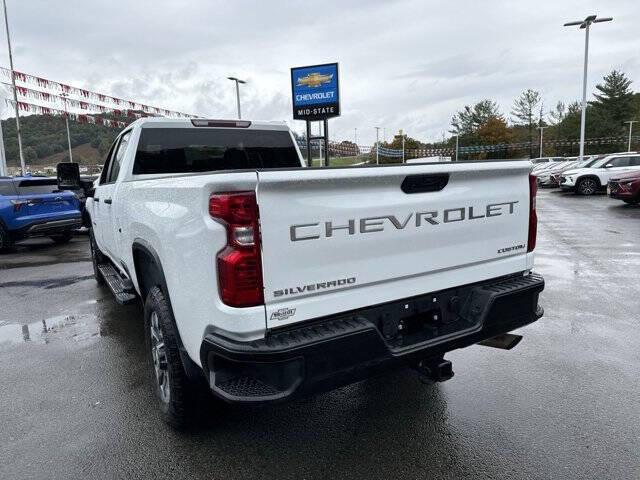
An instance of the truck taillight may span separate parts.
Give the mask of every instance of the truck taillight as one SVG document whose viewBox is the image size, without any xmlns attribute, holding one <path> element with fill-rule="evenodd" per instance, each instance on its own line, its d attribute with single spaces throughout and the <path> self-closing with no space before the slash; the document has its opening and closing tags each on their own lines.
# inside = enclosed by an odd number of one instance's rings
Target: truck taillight
<svg viewBox="0 0 640 480">
<path fill-rule="evenodd" d="M 535 249 L 537 236 L 537 224 L 536 201 L 536 196 L 538 188 L 536 178 L 533 174 L 529 174 L 529 190 L 530 202 L 529 217 L 528 240 L 527 252 L 531 252 Z"/>
<path fill-rule="evenodd" d="M 255 192 L 221 192 L 211 196 L 209 202 L 209 212 L 212 217 L 220 221 L 225 225 L 227 232 L 227 246 L 217 254 L 218 277 L 221 299 L 225 304 L 235 307 L 246 307 L 264 304 L 263 285 L 258 218 L 258 209 Z"/>
</svg>

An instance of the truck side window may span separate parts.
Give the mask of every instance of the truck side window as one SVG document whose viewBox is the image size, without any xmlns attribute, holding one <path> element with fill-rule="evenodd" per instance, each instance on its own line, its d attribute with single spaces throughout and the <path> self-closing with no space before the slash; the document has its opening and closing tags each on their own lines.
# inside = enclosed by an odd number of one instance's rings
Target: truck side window
<svg viewBox="0 0 640 480">
<path fill-rule="evenodd" d="M 124 153 L 128 144 L 131 131 L 128 131 L 122 135 L 110 162 L 109 171 L 106 179 L 106 183 L 111 183 L 115 182 L 118 176 L 120 169 Z"/>
<path fill-rule="evenodd" d="M 118 142 L 118 139 L 116 139 L 111 146 L 106 156 L 106 159 L 101 173 L 100 178 L 99 184 L 103 184 L 107 182 L 107 176 L 111 163 L 113 152 Z"/>
</svg>

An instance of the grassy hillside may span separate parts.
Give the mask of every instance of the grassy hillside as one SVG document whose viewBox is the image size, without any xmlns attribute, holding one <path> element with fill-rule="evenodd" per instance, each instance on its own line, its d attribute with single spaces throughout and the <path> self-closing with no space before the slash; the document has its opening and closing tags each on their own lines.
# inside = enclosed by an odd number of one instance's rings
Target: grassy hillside
<svg viewBox="0 0 640 480">
<path fill-rule="evenodd" d="M 105 153 L 104 155 L 99 152 L 97 148 L 92 147 L 89 143 L 86 143 L 72 148 L 73 161 L 83 165 L 94 165 L 103 164 L 105 159 Z M 61 162 L 65 162 L 69 160 L 68 149 L 65 149 L 64 151 L 53 154 L 38 160 L 38 164 L 43 165 L 55 165 Z"/>
<path fill-rule="evenodd" d="M 68 147 L 65 123 L 64 119 L 60 117 L 35 115 L 20 117 L 21 125 L 23 150 L 26 164 L 34 166 L 51 165 L 61 160 L 65 160 L 68 155 Z M 91 164 L 102 163 L 103 159 L 111 144 L 121 130 L 101 125 L 89 124 L 69 121 L 70 133 L 74 161 L 84 164 Z M 1 121 L 8 166 L 19 166 L 18 144 L 17 140 L 15 118 Z M 127 121 L 130 119 L 117 119 Z"/>
</svg>

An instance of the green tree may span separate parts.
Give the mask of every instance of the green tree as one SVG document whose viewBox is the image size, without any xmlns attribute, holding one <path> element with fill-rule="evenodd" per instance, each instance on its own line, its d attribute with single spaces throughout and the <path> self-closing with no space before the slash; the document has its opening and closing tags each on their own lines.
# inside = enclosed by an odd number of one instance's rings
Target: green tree
<svg viewBox="0 0 640 480">
<path fill-rule="evenodd" d="M 567 114 L 567 110 L 564 102 L 558 101 L 554 110 L 549 111 L 549 115 L 551 118 L 552 124 L 556 125 L 563 121 Z"/>
<path fill-rule="evenodd" d="M 25 161 L 26 162 L 32 162 L 36 160 L 37 160 L 38 156 L 36 151 L 33 147 L 29 146 L 25 148 L 24 147 L 23 153 Z"/>
<path fill-rule="evenodd" d="M 633 93 L 630 87 L 632 81 L 622 72 L 614 70 L 612 72 L 604 76 L 603 83 L 596 85 L 596 89 L 599 93 L 594 94 L 596 100 L 590 103 L 607 125 L 603 125 L 600 133 L 606 135 L 619 134 L 623 129 L 623 122 L 632 119 L 634 112 L 634 104 Z"/>
<path fill-rule="evenodd" d="M 485 124 L 492 117 L 501 117 L 497 103 L 489 99 L 483 99 L 472 107 L 466 106 L 453 117 L 451 121 L 452 129 L 450 133 L 462 135 L 470 135 L 478 128 Z"/>
<path fill-rule="evenodd" d="M 529 155 L 533 157 L 533 132 L 536 124 L 541 122 L 542 118 L 536 119 L 536 116 L 538 109 L 542 102 L 541 96 L 539 92 L 527 88 L 515 101 L 511 113 L 514 118 L 514 123 L 527 128 L 528 134 L 528 139 L 530 143 L 529 151 Z"/>
</svg>

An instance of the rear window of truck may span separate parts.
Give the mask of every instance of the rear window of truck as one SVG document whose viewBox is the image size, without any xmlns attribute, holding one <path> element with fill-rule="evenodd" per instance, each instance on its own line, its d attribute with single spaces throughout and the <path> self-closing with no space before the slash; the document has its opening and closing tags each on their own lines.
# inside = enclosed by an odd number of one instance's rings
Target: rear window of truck
<svg viewBox="0 0 640 480">
<path fill-rule="evenodd" d="M 240 169 L 289 168 L 302 166 L 290 135 L 288 131 L 185 128 L 142 128 L 132 174 L 188 173 Z"/>
</svg>

